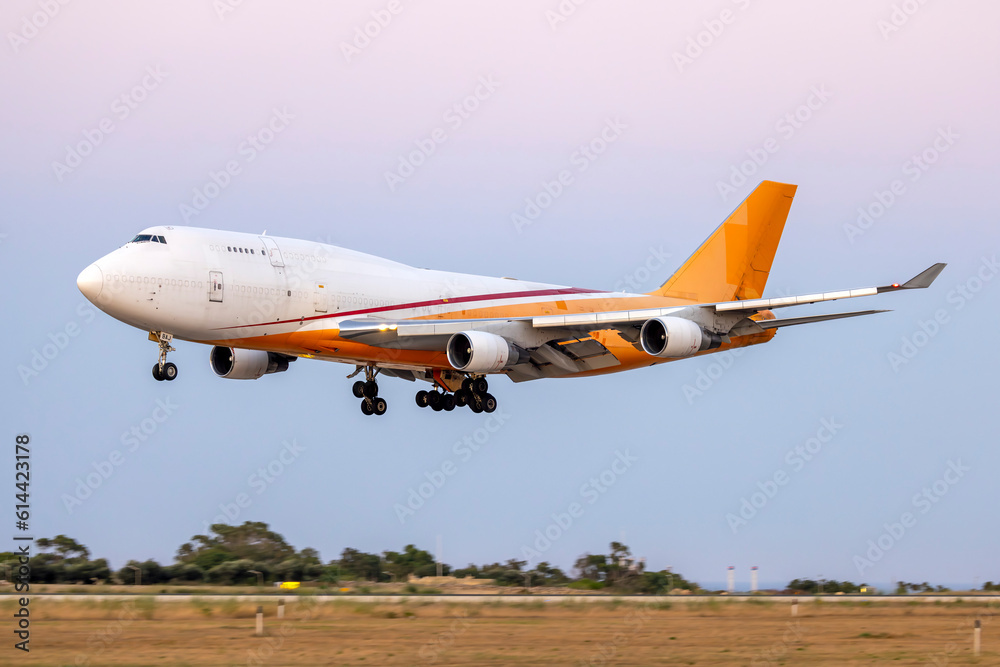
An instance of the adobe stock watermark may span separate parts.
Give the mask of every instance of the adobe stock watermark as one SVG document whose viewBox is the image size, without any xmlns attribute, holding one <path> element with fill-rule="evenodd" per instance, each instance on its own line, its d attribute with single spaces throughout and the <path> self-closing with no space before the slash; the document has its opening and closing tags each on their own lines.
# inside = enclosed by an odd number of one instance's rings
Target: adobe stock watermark
<svg viewBox="0 0 1000 667">
<path fill-rule="evenodd" d="M 858 208 L 856 221 L 852 223 L 844 223 L 843 228 L 849 242 L 853 245 L 857 238 L 863 235 L 895 205 L 908 191 L 907 183 L 902 179 L 895 179 L 890 182 L 885 190 L 877 189 L 873 192 L 873 200 L 866 205 Z M 950 126 L 937 128 L 937 134 L 930 144 L 919 152 L 915 153 L 901 165 L 902 174 L 911 184 L 918 182 L 929 169 L 947 152 L 952 148 L 960 137 Z"/>
<path fill-rule="evenodd" d="M 242 513 L 252 506 L 254 497 L 258 497 L 262 494 L 282 476 L 286 469 L 296 462 L 305 450 L 305 446 L 298 444 L 296 439 L 282 441 L 282 447 L 278 454 L 265 464 L 259 467 L 247 477 L 246 484 L 249 490 L 238 492 L 232 501 L 219 503 L 220 514 L 216 515 L 211 521 L 203 521 L 203 533 L 208 535 L 211 531 L 211 526 L 217 524 L 226 524 L 235 525 Z"/>
<path fill-rule="evenodd" d="M 577 11 L 582 6 L 586 4 L 587 0 L 560 0 L 555 9 L 548 9 L 545 13 L 545 17 L 552 31 L 555 32 L 560 25 L 566 23 Z"/>
<path fill-rule="evenodd" d="M 919 320 L 914 331 L 902 337 L 899 348 L 887 353 L 887 361 L 894 373 L 899 373 L 901 368 L 909 364 L 941 331 L 951 321 L 952 315 L 947 308 L 938 308 L 928 320 Z M 976 296 L 1000 271 L 1000 264 L 995 253 L 992 257 L 983 256 L 977 270 L 964 282 L 957 285 L 946 294 L 946 302 L 951 305 L 954 312 L 963 310 Z"/>
<path fill-rule="evenodd" d="M 737 164 L 731 164 L 728 180 L 717 180 L 716 186 L 723 202 L 727 200 L 769 161 L 771 157 L 781 149 L 782 143 L 791 140 L 829 101 L 833 95 L 823 83 L 816 86 L 812 86 L 804 102 L 792 110 L 781 115 L 774 124 L 774 130 L 778 135 L 766 138 L 760 145 L 746 150 L 748 158 Z"/>
<path fill-rule="evenodd" d="M 432 470 L 424 472 L 424 480 L 415 486 L 409 487 L 405 502 L 398 502 L 393 505 L 393 510 L 397 519 L 401 525 L 411 518 L 430 501 L 459 470 L 460 464 L 468 463 L 476 453 L 482 450 L 492 438 L 508 421 L 510 417 L 501 407 L 497 412 L 489 415 L 484 419 L 482 425 L 452 444 L 452 452 L 458 460 L 447 458 L 437 467 Z"/>
<path fill-rule="evenodd" d="M 63 7 L 69 4 L 70 0 L 37 0 L 39 10 L 29 15 L 22 16 L 18 32 L 11 31 L 7 33 L 8 40 L 15 54 L 16 54 L 33 39 L 58 15 L 62 12 Z"/>
<path fill-rule="evenodd" d="M 742 528 L 747 526 L 778 494 L 783 486 L 788 485 L 794 474 L 800 472 L 806 465 L 817 457 L 826 445 L 831 442 L 844 425 L 837 422 L 835 417 L 821 419 L 819 427 L 814 435 L 786 452 L 784 459 L 785 465 L 790 469 L 779 468 L 768 478 L 756 484 L 758 490 L 740 499 L 740 505 L 736 513 L 727 513 L 725 517 L 727 524 L 734 535 Z"/>
<path fill-rule="evenodd" d="M 286 641 L 293 637 L 297 630 L 293 622 L 286 620 L 281 623 L 276 632 L 270 633 L 253 649 L 247 649 L 246 667 L 263 667 L 275 654 L 286 646 Z M 318 603 L 313 600 L 308 596 L 298 596 L 295 602 L 298 623 L 307 623 L 312 619 Z"/>
<path fill-rule="evenodd" d="M 751 667 L 768 667 L 785 664 L 788 659 L 788 653 L 792 644 L 801 643 L 804 635 L 800 622 L 796 620 L 785 624 L 786 629 L 783 634 L 781 640 L 775 642 L 768 648 L 757 652 L 751 661 Z"/>
<path fill-rule="evenodd" d="M 574 501 L 567 506 L 564 512 L 557 512 L 550 515 L 552 521 L 542 528 L 534 531 L 534 541 L 530 544 L 522 544 L 521 549 L 521 556 L 525 561 L 537 563 L 550 548 L 584 516 L 586 509 L 582 501 Z M 598 474 L 582 484 L 579 490 L 579 497 L 588 505 L 592 505 L 602 498 L 639 459 L 627 448 L 623 450 L 615 450 L 615 457 L 610 465 Z"/>
<path fill-rule="evenodd" d="M 341 41 L 339 47 L 348 65 L 374 42 L 404 9 L 404 3 L 400 0 L 389 0 L 385 7 L 370 12 L 371 19 L 361 25 L 355 27 L 353 38 L 349 41 Z"/>
<path fill-rule="evenodd" d="M 710 363 L 703 369 L 699 369 L 694 382 L 685 384 L 680 388 L 689 405 L 693 405 L 696 399 L 702 396 L 711 389 L 718 380 L 734 365 L 736 360 L 746 352 L 747 347 L 738 347 L 709 355 Z"/>
<path fill-rule="evenodd" d="M 230 14 L 243 5 L 245 0 L 213 0 L 212 6 L 216 14 L 220 21 L 224 21 L 227 15 Z"/>
<path fill-rule="evenodd" d="M 890 14 L 887 19 L 879 19 L 875 24 L 884 40 L 888 40 L 892 34 L 901 30 L 920 10 L 927 2 L 927 0 L 904 0 L 899 3 L 893 3 Z"/>
<path fill-rule="evenodd" d="M 207 179 L 202 186 L 195 187 L 189 204 L 183 202 L 179 204 L 179 214 L 185 223 L 199 215 L 232 184 L 234 178 L 242 173 L 245 166 L 251 163 L 272 144 L 277 137 L 288 128 L 290 121 L 296 117 L 288 111 L 286 106 L 280 109 L 274 108 L 271 116 L 263 126 L 240 143 L 236 150 L 237 158 L 228 160 L 219 171 L 209 170 Z"/>
<path fill-rule="evenodd" d="M 437 634 L 419 649 L 418 654 L 421 659 L 431 663 L 435 662 L 463 636 L 474 622 L 469 616 L 468 609 L 461 609 L 455 616 L 448 629 Z"/>
<path fill-rule="evenodd" d="M 415 148 L 409 152 L 398 156 L 398 164 L 395 170 L 383 172 L 389 189 L 392 193 L 420 168 L 437 150 L 439 146 L 447 141 L 451 132 L 457 131 L 496 91 L 501 84 L 491 75 L 479 77 L 478 84 L 473 92 L 452 105 L 441 117 L 447 127 L 436 127 L 425 137 L 414 141 Z"/>
<path fill-rule="evenodd" d="M 91 633 L 87 640 L 86 645 L 90 650 L 85 653 L 78 653 L 73 663 L 76 667 L 84 667 L 90 665 L 120 640 L 123 634 L 140 616 L 135 606 L 135 600 L 129 600 L 123 603 L 115 619 L 107 622 L 104 628 Z"/>
<path fill-rule="evenodd" d="M 622 292 L 642 293 L 647 288 L 652 277 L 664 268 L 671 255 L 660 246 L 654 247 L 649 245 L 647 258 L 631 272 L 621 277 L 613 287 L 613 291 Z"/>
<path fill-rule="evenodd" d="M 634 640 L 637 634 L 645 628 L 652 618 L 649 608 L 649 603 L 645 603 L 637 609 L 630 609 L 624 618 L 624 623 L 629 632 L 617 631 L 610 640 L 604 642 L 592 651 L 588 659 L 578 664 L 582 666 L 598 667 L 606 665 L 617 658 L 620 650 Z"/>
<path fill-rule="evenodd" d="M 920 516 L 925 515 L 948 494 L 951 488 L 964 478 L 971 468 L 963 464 L 960 460 L 949 460 L 941 477 L 923 488 L 911 498 L 911 505 L 916 512 L 906 511 L 901 514 L 898 521 L 883 524 L 883 532 L 874 539 L 868 539 L 867 550 L 853 556 L 852 561 L 860 576 L 880 562 L 889 551 L 902 540 L 906 533 L 917 525 Z"/>
<path fill-rule="evenodd" d="M 954 625 L 952 632 L 952 641 L 947 642 L 942 651 L 928 656 L 927 662 L 937 667 L 945 667 L 950 664 L 953 657 L 957 659 L 959 654 L 963 651 L 963 644 L 967 643 L 970 632 L 975 626 L 975 621 L 980 621 L 981 625 L 985 626 L 996 618 L 997 613 L 992 610 L 1000 605 L 1000 596 L 992 595 L 982 595 L 975 598 L 977 602 L 985 602 L 985 606 L 967 615 Z"/>
<path fill-rule="evenodd" d="M 93 127 L 82 130 L 83 138 L 74 144 L 65 146 L 65 155 L 62 161 L 54 160 L 52 164 L 53 173 L 60 183 L 70 174 L 83 164 L 86 158 L 93 154 L 97 147 L 118 128 L 117 122 L 123 122 L 164 82 L 168 75 L 159 65 L 147 67 L 144 75 L 137 84 L 114 99 L 110 105 L 111 115 L 103 118 Z"/>
<path fill-rule="evenodd" d="M 84 327 L 94 321 L 96 317 L 96 310 L 90 302 L 82 301 L 75 308 L 76 318 L 70 320 L 61 328 L 47 335 L 45 342 L 31 349 L 29 362 L 18 365 L 16 370 L 24 386 L 28 386 L 31 381 L 39 376 L 44 371 L 65 351 L 73 340 L 82 333 Z"/>
<path fill-rule="evenodd" d="M 688 37 L 684 49 L 680 51 L 674 51 L 672 57 L 678 72 L 682 73 L 716 43 L 729 26 L 736 22 L 738 13 L 729 8 L 723 8 L 717 16 L 703 21 L 703 29 Z M 747 9 L 752 5 L 752 0 L 730 0 L 741 12 Z"/>
<path fill-rule="evenodd" d="M 542 180 L 540 190 L 534 196 L 526 197 L 523 211 L 511 213 L 511 221 L 518 234 L 523 233 L 524 228 L 533 224 L 576 180 L 576 175 L 584 172 L 607 151 L 608 147 L 620 139 L 622 134 L 629 126 L 617 118 L 607 119 L 601 131 L 589 141 L 579 146 L 569 158 L 570 168 L 561 169 L 552 181 Z"/>
<path fill-rule="evenodd" d="M 155 400 L 155 406 L 149 415 L 132 426 L 119 437 L 123 449 L 113 449 L 106 459 L 91 463 L 93 471 L 75 479 L 76 485 L 72 493 L 63 493 L 60 498 L 68 514 L 72 515 L 74 511 L 80 507 L 100 488 L 105 484 L 126 461 L 129 455 L 136 452 L 150 441 L 164 423 L 172 417 L 180 406 L 168 398 Z"/>
</svg>

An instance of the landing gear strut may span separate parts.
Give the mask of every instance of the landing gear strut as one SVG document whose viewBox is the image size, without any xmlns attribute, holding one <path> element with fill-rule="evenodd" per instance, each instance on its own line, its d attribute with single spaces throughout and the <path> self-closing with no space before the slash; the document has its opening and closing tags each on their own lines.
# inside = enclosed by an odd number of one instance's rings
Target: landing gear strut
<svg viewBox="0 0 1000 667">
<path fill-rule="evenodd" d="M 169 344 L 172 340 L 172 335 L 164 332 L 150 333 L 150 339 L 158 342 L 159 348 L 159 359 L 152 369 L 152 376 L 158 381 L 173 381 L 177 376 L 178 370 L 175 364 L 166 361 L 167 353 L 176 350 Z"/>
<path fill-rule="evenodd" d="M 463 380 L 461 388 L 453 393 L 438 391 L 438 385 L 431 391 L 418 391 L 414 399 L 419 407 L 429 407 L 435 411 L 451 411 L 456 407 L 468 406 L 475 413 L 492 413 L 497 409 L 497 402 L 495 397 L 488 393 L 488 380 L 483 376 L 469 377 Z"/>
<path fill-rule="evenodd" d="M 347 377 L 350 378 L 364 370 L 366 379 L 357 381 L 352 385 L 352 392 L 356 398 L 361 398 L 361 410 L 366 415 L 383 415 L 387 410 L 387 403 L 385 399 L 378 396 L 378 385 L 375 379 L 378 373 L 378 368 L 371 366 L 359 367 L 355 372 Z"/>
</svg>

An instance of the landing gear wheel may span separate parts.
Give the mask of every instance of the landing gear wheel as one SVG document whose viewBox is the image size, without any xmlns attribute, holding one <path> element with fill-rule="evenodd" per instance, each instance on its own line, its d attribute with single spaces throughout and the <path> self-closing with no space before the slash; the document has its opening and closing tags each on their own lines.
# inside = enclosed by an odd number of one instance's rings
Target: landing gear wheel
<svg viewBox="0 0 1000 667">
<path fill-rule="evenodd" d="M 442 396 L 441 402 L 441 406 L 444 411 L 453 411 L 457 403 L 453 394 L 446 394 Z"/>
<path fill-rule="evenodd" d="M 468 403 L 469 408 L 475 413 L 478 414 L 483 412 L 483 409 L 481 399 L 477 396 L 473 395 L 470 399 Z"/>
<path fill-rule="evenodd" d="M 373 380 L 370 380 L 363 383 L 363 395 L 368 398 L 375 398 L 378 394 L 378 386 L 377 382 Z"/>
<path fill-rule="evenodd" d="M 472 389 L 476 394 L 485 395 L 488 390 L 488 380 L 484 377 L 480 377 L 473 380 Z"/>
<path fill-rule="evenodd" d="M 497 402 L 494 396 L 490 394 L 485 394 L 482 398 L 482 408 L 484 412 L 489 413 L 494 412 L 497 408 Z"/>
<path fill-rule="evenodd" d="M 473 379 L 466 377 L 468 378 L 463 379 L 461 386 L 462 391 L 471 393 L 472 389 Z"/>
<path fill-rule="evenodd" d="M 366 415 L 373 415 L 373 409 L 371 403 L 368 399 L 361 400 L 361 411 Z"/>
<path fill-rule="evenodd" d="M 171 334 L 164 332 L 150 332 L 151 339 L 158 343 L 159 349 L 159 357 L 158 362 L 153 368 L 153 377 L 158 381 L 171 381 L 177 377 L 177 368 L 175 364 L 166 362 L 168 353 L 176 350 L 170 344 L 173 337 Z"/>
<path fill-rule="evenodd" d="M 366 382 L 359 380 L 353 384 L 352 389 L 353 394 L 357 398 L 364 398 L 364 386 Z"/>
<path fill-rule="evenodd" d="M 385 399 L 380 397 L 375 397 L 372 401 L 374 414 L 379 416 L 385 414 L 387 407 L 387 403 Z"/>
<path fill-rule="evenodd" d="M 417 405 L 422 408 L 429 406 L 428 399 L 428 391 L 421 390 L 416 393 L 415 400 Z"/>
<path fill-rule="evenodd" d="M 468 404 L 468 402 L 466 390 L 460 390 L 454 393 L 455 407 L 463 407 Z"/>
<path fill-rule="evenodd" d="M 427 393 L 427 397 L 428 405 L 435 411 L 440 411 L 442 408 L 442 394 L 436 391 Z"/>
</svg>

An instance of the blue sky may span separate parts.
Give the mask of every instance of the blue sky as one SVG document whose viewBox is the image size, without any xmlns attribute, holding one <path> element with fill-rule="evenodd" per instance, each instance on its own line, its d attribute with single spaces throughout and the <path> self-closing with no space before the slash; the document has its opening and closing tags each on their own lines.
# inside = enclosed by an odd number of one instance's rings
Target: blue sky
<svg viewBox="0 0 1000 667">
<path fill-rule="evenodd" d="M 995 505 L 997 358 L 990 339 L 998 324 L 996 86 L 1000 49 L 990 32 L 1000 10 L 986 1 L 923 5 L 912 14 L 894 14 L 894 3 L 853 0 L 825 8 L 793 2 L 587 3 L 564 17 L 557 2 L 462 3 L 244 3 L 221 13 L 211 2 L 67 4 L 46 17 L 41 3 L 16 0 L 0 11 L 5 40 L 0 77 L 8 102 L 0 108 L 0 275 L 4 281 L 2 390 L 6 438 L 25 431 L 33 436 L 33 531 L 39 536 L 68 533 L 117 565 L 132 557 L 171 561 L 174 550 L 246 493 L 251 502 L 232 519 L 266 521 L 298 547 L 313 546 L 328 560 L 348 546 L 370 551 L 442 543 L 444 560 L 454 565 L 520 557 L 526 548 L 563 567 L 621 537 L 655 570 L 669 566 L 695 580 L 722 581 L 733 564 L 744 587 L 754 564 L 766 582 L 802 577 L 980 583 L 1000 579 L 989 511 Z M 902 282 L 938 260 L 950 265 L 931 289 L 796 311 L 796 315 L 874 306 L 894 313 L 783 330 L 767 346 L 600 378 L 493 384 L 504 423 L 465 411 L 435 413 L 415 407 L 411 383 L 383 381 L 390 412 L 378 420 L 361 415 L 341 365 L 300 360 L 289 372 L 243 383 L 213 377 L 206 346 L 178 343 L 179 381 L 157 384 L 149 374 L 157 349 L 144 335 L 91 308 L 74 285 L 78 271 L 152 224 L 185 224 L 319 240 L 421 266 L 598 288 L 655 288 L 763 178 L 800 185 L 768 284 L 768 296 Z M 519 228 L 511 221 L 565 168 L 574 180 L 530 225 Z M 402 522 L 395 507 L 445 466 L 454 473 Z M 194 214 L 183 212 L 233 159 L 241 170 Z M 611 122 L 622 130 L 583 170 L 575 156 Z M 247 145 L 278 110 L 288 126 L 253 151 Z M 80 504 L 66 502 L 89 473 L 112 470 Z M 421 145 L 435 148 L 410 175 L 399 164 Z M 576 501 L 584 511 L 563 529 L 555 519 Z M 600 480 L 620 456 L 619 474 Z"/>
</svg>

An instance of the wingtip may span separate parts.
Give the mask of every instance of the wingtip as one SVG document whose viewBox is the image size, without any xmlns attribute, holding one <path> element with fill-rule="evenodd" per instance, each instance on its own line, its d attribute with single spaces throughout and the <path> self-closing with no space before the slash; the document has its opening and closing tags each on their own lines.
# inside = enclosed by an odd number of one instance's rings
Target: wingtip
<svg viewBox="0 0 1000 667">
<path fill-rule="evenodd" d="M 921 289 L 929 287 L 937 278 L 947 265 L 946 263 L 936 263 L 908 281 L 902 284 L 896 283 L 890 285 L 877 288 L 878 293 L 910 289 Z"/>
<path fill-rule="evenodd" d="M 946 263 L 936 263 L 930 267 L 902 285 L 901 289 L 916 289 L 929 287 L 946 267 Z"/>
</svg>

